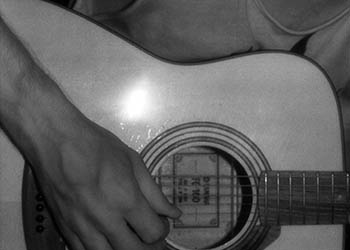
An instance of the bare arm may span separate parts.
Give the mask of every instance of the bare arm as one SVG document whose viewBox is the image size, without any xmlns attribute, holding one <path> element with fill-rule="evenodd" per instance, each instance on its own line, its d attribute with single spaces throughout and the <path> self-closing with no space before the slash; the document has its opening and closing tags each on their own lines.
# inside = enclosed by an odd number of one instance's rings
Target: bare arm
<svg viewBox="0 0 350 250">
<path fill-rule="evenodd" d="M 0 124 L 27 160 L 31 163 L 33 170 L 37 176 L 59 228 L 73 250 L 86 250 L 161 249 L 163 244 L 162 240 L 167 234 L 167 223 L 163 216 L 177 217 L 180 212 L 169 204 L 149 175 L 138 154 L 129 148 L 116 137 L 88 119 L 68 101 L 56 84 L 35 62 L 24 47 L 0 18 Z"/>
</svg>

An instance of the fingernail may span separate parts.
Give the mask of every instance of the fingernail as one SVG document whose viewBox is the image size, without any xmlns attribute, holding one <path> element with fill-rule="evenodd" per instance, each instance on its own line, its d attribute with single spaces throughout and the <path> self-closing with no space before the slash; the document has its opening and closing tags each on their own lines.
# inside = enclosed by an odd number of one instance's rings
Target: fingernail
<svg viewBox="0 0 350 250">
<path fill-rule="evenodd" d="M 175 219 L 180 217 L 182 215 L 182 211 L 178 208 L 179 207 L 173 206 L 173 211 L 174 211 L 171 217 L 171 218 Z"/>
</svg>

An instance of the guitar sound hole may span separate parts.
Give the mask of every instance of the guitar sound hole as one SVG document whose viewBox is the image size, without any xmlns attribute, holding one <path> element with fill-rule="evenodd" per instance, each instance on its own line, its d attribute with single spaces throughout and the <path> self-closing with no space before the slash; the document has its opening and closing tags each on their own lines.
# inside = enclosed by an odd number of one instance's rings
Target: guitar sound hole
<svg viewBox="0 0 350 250">
<path fill-rule="evenodd" d="M 247 224 L 252 212 L 254 211 L 252 181 L 243 167 L 236 159 L 224 152 L 214 148 L 208 147 L 189 147 L 166 158 L 159 168 L 154 170 L 152 174 L 164 193 L 168 199 L 182 210 L 183 214 L 179 219 L 171 221 L 170 226 L 170 233 L 167 239 L 169 247 L 176 249 L 210 249 L 214 248 L 223 249 L 229 249 L 226 244 L 225 248 L 221 246 L 235 238 L 241 231 L 243 227 Z"/>
<path fill-rule="evenodd" d="M 170 221 L 170 232 L 167 238 L 167 250 L 186 250 L 201 249 L 224 250 L 257 250 L 261 245 L 266 245 L 277 237 L 267 237 L 270 231 L 270 227 L 262 225 L 259 219 L 258 204 L 258 176 L 261 171 L 270 169 L 269 165 L 263 154 L 255 144 L 243 134 L 233 129 L 216 123 L 200 122 L 193 122 L 180 125 L 163 132 L 155 138 L 142 150 L 141 155 L 146 165 L 163 192 L 168 199 L 182 210 L 182 216 L 176 220 Z M 41 233 L 33 232 L 32 227 L 36 217 L 35 206 L 37 191 L 28 170 L 24 175 L 23 186 L 24 228 L 28 250 L 60 250 L 67 249 L 54 228 L 54 224 L 49 216 L 44 221 L 45 230 Z"/>
<path fill-rule="evenodd" d="M 167 198 L 182 210 L 183 214 L 179 219 L 170 221 L 170 233 L 167 239 L 168 249 L 182 250 L 193 249 L 237 249 L 233 247 L 241 237 L 256 210 L 256 195 L 253 177 L 248 174 L 237 159 L 223 151 L 209 147 L 188 147 L 166 158 L 159 168 L 153 169 L 152 174 L 155 180 L 159 185 Z M 70 250 L 62 245 L 63 242 L 53 225 L 52 218 L 47 214 L 44 221 L 46 229 L 42 232 L 30 233 L 34 223 L 38 223 L 38 216 L 36 216 L 38 208 L 37 204 L 45 199 L 38 193 L 37 185 L 27 165 L 24 177 L 24 191 L 23 202 L 25 214 L 24 212 L 26 237 L 28 250 L 46 250 L 51 249 Z"/>
</svg>

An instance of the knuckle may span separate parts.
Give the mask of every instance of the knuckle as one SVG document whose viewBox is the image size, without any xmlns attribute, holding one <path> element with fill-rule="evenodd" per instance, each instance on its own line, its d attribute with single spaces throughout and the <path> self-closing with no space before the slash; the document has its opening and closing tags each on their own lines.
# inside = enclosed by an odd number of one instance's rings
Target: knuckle
<svg viewBox="0 0 350 250">
<path fill-rule="evenodd" d="M 139 196 L 140 196 L 137 192 L 129 191 L 124 196 L 122 200 L 123 201 L 122 204 L 124 208 L 128 211 L 132 211 L 137 208 L 140 202 L 140 200 Z"/>
</svg>

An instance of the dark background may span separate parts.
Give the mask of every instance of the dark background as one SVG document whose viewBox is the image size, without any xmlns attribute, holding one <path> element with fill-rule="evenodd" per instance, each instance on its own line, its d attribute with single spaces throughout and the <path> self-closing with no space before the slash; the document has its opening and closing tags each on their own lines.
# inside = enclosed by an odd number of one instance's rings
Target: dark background
<svg viewBox="0 0 350 250">
<path fill-rule="evenodd" d="M 63 5 L 67 7 L 73 2 L 76 0 L 71 1 L 73 0 L 50 0 L 53 2 Z"/>
<path fill-rule="evenodd" d="M 77 0 L 44 0 L 42 1 L 53 2 L 55 3 L 63 6 L 69 8 L 73 7 L 76 1 Z"/>
</svg>

